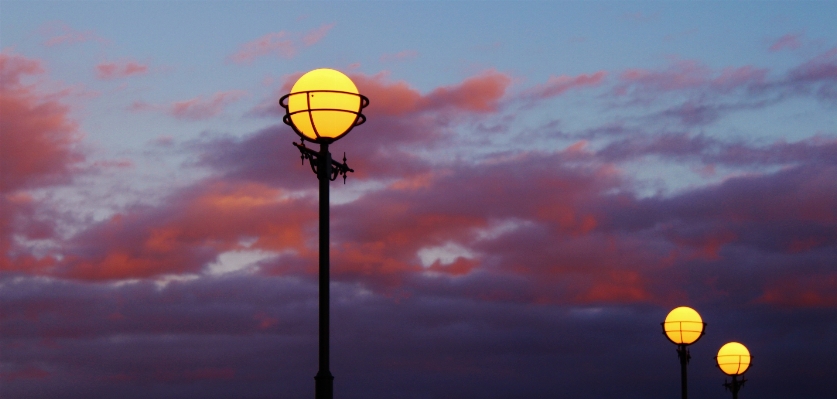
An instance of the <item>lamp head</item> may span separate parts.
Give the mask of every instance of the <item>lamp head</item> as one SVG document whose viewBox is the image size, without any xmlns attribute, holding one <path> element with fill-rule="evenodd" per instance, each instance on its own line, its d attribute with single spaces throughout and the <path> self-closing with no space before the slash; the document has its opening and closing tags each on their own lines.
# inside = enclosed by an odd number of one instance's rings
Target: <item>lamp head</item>
<svg viewBox="0 0 837 399">
<path fill-rule="evenodd" d="M 694 309 L 683 306 L 674 309 L 668 314 L 664 322 L 662 323 L 664 332 L 668 339 L 674 343 L 680 345 L 689 345 L 694 343 L 703 335 L 705 324 L 698 313 Z"/>
<path fill-rule="evenodd" d="M 743 374 L 749 368 L 751 361 L 751 356 L 747 348 L 743 345 L 737 342 L 729 342 L 721 347 L 716 358 L 717 366 L 726 374 L 732 376 Z"/>
<path fill-rule="evenodd" d="M 352 128 L 365 122 L 366 118 L 361 112 L 363 108 L 367 106 L 369 102 L 365 96 L 359 94 L 355 84 L 344 74 L 336 70 L 323 68 L 310 71 L 299 78 L 292 88 L 290 93 L 280 98 L 280 105 L 287 110 L 282 122 L 291 126 L 300 137 L 311 142 L 328 144 L 347 134 Z"/>
</svg>

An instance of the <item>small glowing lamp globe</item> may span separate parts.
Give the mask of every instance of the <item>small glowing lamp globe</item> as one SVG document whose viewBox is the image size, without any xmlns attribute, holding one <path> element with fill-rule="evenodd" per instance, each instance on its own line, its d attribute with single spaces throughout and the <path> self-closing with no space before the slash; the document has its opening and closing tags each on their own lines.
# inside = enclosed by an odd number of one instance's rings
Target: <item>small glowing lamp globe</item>
<svg viewBox="0 0 837 399">
<path fill-rule="evenodd" d="M 304 139 L 317 143 L 323 143 L 327 144 L 337 140 L 346 134 L 355 126 L 362 124 L 366 119 L 361 110 L 368 105 L 369 101 L 366 97 L 359 94 L 356 86 L 347 75 L 335 70 L 323 68 L 310 71 L 301 76 L 293 86 L 290 93 L 280 98 L 280 103 L 286 110 L 286 114 L 282 120 L 289 125 Z"/>
<path fill-rule="evenodd" d="M 751 362 L 751 356 L 747 348 L 743 345 L 737 342 L 729 342 L 721 347 L 716 358 L 717 365 L 725 374 L 733 376 L 742 374 L 748 369 Z"/>
<path fill-rule="evenodd" d="M 703 334 L 705 324 L 702 321 L 701 316 L 693 309 L 685 306 L 673 309 L 667 316 L 663 323 L 663 329 L 666 336 L 674 343 L 680 345 L 690 345 L 697 341 Z"/>
</svg>

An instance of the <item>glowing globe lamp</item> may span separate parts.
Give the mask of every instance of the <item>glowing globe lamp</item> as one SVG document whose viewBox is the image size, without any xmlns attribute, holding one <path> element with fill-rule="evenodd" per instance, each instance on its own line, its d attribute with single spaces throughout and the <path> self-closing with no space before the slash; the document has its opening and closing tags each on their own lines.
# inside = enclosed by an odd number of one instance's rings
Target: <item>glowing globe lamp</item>
<svg viewBox="0 0 837 399">
<path fill-rule="evenodd" d="M 323 68 L 310 71 L 301 76 L 293 86 L 290 93 L 280 98 L 280 105 L 287 110 L 283 121 L 292 127 L 296 133 L 306 140 L 317 143 L 328 144 L 335 141 L 348 133 L 353 127 L 364 123 L 366 119 L 361 110 L 368 105 L 369 101 L 365 96 L 359 94 L 358 89 L 349 77 L 339 71 Z"/>
<path fill-rule="evenodd" d="M 751 361 L 751 357 L 747 348 L 739 342 L 729 342 L 721 347 L 716 358 L 717 365 L 724 373 L 731 376 L 735 376 L 743 374 L 749 367 Z"/>
<path fill-rule="evenodd" d="M 697 341 L 703 335 L 704 325 L 700 316 L 694 309 L 684 306 L 673 309 L 667 316 L 663 324 L 664 331 L 669 340 L 678 345 L 689 345 Z"/>
</svg>

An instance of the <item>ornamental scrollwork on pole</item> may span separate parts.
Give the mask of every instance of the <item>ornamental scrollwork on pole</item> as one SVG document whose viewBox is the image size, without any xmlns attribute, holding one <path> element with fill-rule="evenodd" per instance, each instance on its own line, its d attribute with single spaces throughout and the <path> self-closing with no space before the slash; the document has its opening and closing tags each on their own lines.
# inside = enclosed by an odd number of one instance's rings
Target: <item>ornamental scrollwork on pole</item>
<svg viewBox="0 0 837 399">
<path fill-rule="evenodd" d="M 293 142 L 292 144 L 299 149 L 301 155 L 300 157 L 303 165 L 306 159 L 308 159 L 313 172 L 319 177 L 320 153 L 316 151 L 306 147 L 305 143 L 302 139 L 300 144 Z M 343 163 L 339 163 L 332 158 L 330 153 L 328 153 L 331 164 L 331 174 L 328 176 L 330 181 L 335 181 L 337 177 L 342 175 L 345 184 L 348 172 L 354 172 L 354 170 L 347 165 L 347 159 L 344 151 Z"/>
</svg>

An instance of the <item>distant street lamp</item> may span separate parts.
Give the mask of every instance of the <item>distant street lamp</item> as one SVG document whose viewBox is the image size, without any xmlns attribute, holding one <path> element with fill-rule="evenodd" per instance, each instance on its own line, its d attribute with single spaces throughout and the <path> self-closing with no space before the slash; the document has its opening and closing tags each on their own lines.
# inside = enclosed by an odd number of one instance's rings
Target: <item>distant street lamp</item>
<svg viewBox="0 0 837 399">
<path fill-rule="evenodd" d="M 333 378 L 330 371 L 329 360 L 329 281 L 329 183 L 342 174 L 345 183 L 347 172 L 354 172 L 346 163 L 345 153 L 341 164 L 333 160 L 328 150 L 328 145 L 344 136 L 355 127 L 365 122 L 366 118 L 361 112 L 369 103 L 368 98 L 359 94 L 355 85 L 345 74 L 331 69 L 315 69 L 301 76 L 292 88 L 290 93 L 282 97 L 279 102 L 286 112 L 282 121 L 291 127 L 301 138 L 301 144 L 292 143 L 299 149 L 303 163 L 307 158 L 319 181 L 319 369 L 315 379 L 315 399 L 333 399 Z M 319 151 L 311 150 L 304 145 L 306 140 L 320 145 Z"/>
<path fill-rule="evenodd" d="M 742 375 L 748 370 L 752 358 L 747 348 L 743 345 L 737 342 L 729 342 L 721 347 L 716 358 L 717 366 L 726 374 L 732 376 L 732 381 L 728 383 L 725 379 L 724 387 L 728 390 L 732 392 L 733 399 L 737 399 L 739 390 L 748 381 L 742 376 L 740 382 L 737 377 Z"/>
<path fill-rule="evenodd" d="M 690 354 L 687 346 L 693 344 L 703 336 L 705 325 L 700 316 L 694 309 L 687 307 L 677 307 L 670 312 L 662 324 L 664 335 L 672 342 L 677 345 L 677 351 L 681 366 L 681 391 L 683 399 L 687 399 L 687 365 L 690 358 Z"/>
</svg>

